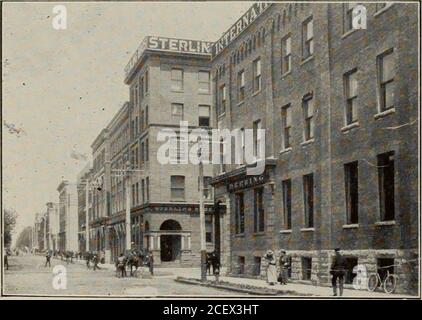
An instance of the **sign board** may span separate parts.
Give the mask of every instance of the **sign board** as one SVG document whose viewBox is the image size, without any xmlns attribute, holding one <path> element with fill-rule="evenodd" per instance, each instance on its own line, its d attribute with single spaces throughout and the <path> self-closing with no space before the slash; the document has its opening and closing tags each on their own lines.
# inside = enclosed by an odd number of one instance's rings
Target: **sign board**
<svg viewBox="0 0 422 320">
<path fill-rule="evenodd" d="M 213 44 L 212 51 L 212 58 L 214 58 L 235 39 L 250 25 L 265 11 L 270 7 L 272 3 L 264 2 L 255 2 L 241 18 L 237 20 L 235 24 L 230 27 L 223 35 L 220 39 Z"/>
<path fill-rule="evenodd" d="M 227 192 L 232 192 L 252 187 L 263 184 L 268 180 L 268 175 L 266 174 L 262 174 L 260 175 L 248 175 L 241 178 L 233 182 L 228 183 L 227 188 Z"/>
</svg>

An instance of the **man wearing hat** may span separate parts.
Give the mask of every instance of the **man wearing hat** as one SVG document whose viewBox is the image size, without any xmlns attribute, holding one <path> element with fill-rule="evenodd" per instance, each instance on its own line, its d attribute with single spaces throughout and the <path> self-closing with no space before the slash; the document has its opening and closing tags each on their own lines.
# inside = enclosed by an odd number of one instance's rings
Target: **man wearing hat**
<svg viewBox="0 0 422 320">
<path fill-rule="evenodd" d="M 281 250 L 280 252 L 280 256 L 279 260 L 281 277 L 280 282 L 285 285 L 287 284 L 288 274 L 288 273 L 290 266 L 290 257 L 288 256 L 287 255 L 285 250 Z"/>
<path fill-rule="evenodd" d="M 272 250 L 268 250 L 265 256 L 265 260 L 266 259 L 268 264 L 267 269 L 267 281 L 270 285 L 274 285 L 277 281 L 276 268 L 276 261 L 274 257 L 274 254 Z"/>
<path fill-rule="evenodd" d="M 339 293 L 341 297 L 343 293 L 343 286 L 345 270 L 345 260 L 343 256 L 342 256 L 340 252 L 340 248 L 335 248 L 335 255 L 332 262 L 330 272 L 332 276 L 332 280 L 333 294 L 335 296 L 337 296 L 337 278 L 339 281 Z"/>
</svg>

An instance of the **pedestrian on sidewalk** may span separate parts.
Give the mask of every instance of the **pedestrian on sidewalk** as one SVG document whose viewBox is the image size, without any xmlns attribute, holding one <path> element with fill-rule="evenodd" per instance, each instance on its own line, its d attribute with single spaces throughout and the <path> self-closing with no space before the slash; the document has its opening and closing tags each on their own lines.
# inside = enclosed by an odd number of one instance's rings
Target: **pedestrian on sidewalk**
<svg viewBox="0 0 422 320">
<path fill-rule="evenodd" d="M 276 261 L 274 257 L 274 253 L 272 250 L 268 250 L 264 258 L 267 262 L 267 283 L 271 284 L 269 285 L 274 285 L 277 281 Z"/>
<path fill-rule="evenodd" d="M 97 269 L 101 270 L 100 269 L 99 265 L 98 267 L 99 259 L 99 253 L 95 253 L 93 257 L 93 265 L 94 263 L 93 270 L 95 271 Z"/>
<path fill-rule="evenodd" d="M 290 257 L 287 255 L 285 250 L 281 250 L 280 255 L 279 261 L 280 269 L 280 275 L 279 279 L 282 285 L 287 285 L 288 273 L 290 266 Z"/>
<path fill-rule="evenodd" d="M 153 252 L 151 251 L 149 251 L 148 256 L 148 265 L 151 276 L 152 275 L 154 274 L 154 261 Z"/>
<path fill-rule="evenodd" d="M 50 250 L 47 250 L 46 255 L 46 259 L 45 266 L 46 268 L 48 263 L 49 267 L 51 267 L 51 263 L 50 261 L 51 257 L 51 253 Z"/>
<path fill-rule="evenodd" d="M 340 252 L 340 248 L 335 248 L 335 255 L 332 262 L 331 267 L 330 274 L 331 272 L 332 278 L 333 296 L 337 296 L 337 279 L 339 282 L 339 293 L 341 297 L 343 294 L 343 286 L 345 270 L 345 260 L 343 256 L 342 256 Z"/>
</svg>

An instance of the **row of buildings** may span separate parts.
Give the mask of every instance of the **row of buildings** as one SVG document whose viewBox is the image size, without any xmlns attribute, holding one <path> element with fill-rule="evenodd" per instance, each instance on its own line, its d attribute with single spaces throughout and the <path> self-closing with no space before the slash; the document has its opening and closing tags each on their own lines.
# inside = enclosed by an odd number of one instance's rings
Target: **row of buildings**
<svg viewBox="0 0 422 320">
<path fill-rule="evenodd" d="M 333 248 L 340 247 L 346 256 L 348 267 L 346 281 L 352 284 L 355 265 L 364 265 L 369 273 L 391 271 L 399 276 L 398 291 L 416 291 L 419 283 L 418 226 L 418 53 L 417 49 L 418 19 L 416 3 L 366 3 L 357 10 L 355 3 L 260 3 L 254 4 L 216 43 L 148 36 L 144 39 L 125 69 L 125 82 L 129 88 L 129 98 L 92 144 L 93 165 L 81 172 L 74 186 L 64 181 L 58 188 L 60 195 L 58 245 L 84 251 L 87 234 L 91 249 L 105 251 L 107 259 L 112 260 L 129 246 L 153 249 L 158 263 L 197 265 L 199 261 L 199 217 L 198 166 L 184 163 L 162 165 L 156 157 L 163 142 L 158 138 L 163 129 L 172 129 L 177 133 L 173 146 L 180 151 L 184 146 L 179 121 L 188 121 L 188 132 L 197 129 L 253 129 L 255 146 L 264 143 L 265 151 L 260 158 L 266 168 L 263 173 L 253 179 L 246 173 L 249 165 L 235 162 L 235 151 L 229 148 L 230 141 L 223 139 L 219 150 L 228 163 L 204 166 L 206 217 L 206 238 L 209 251 L 216 248 L 230 275 L 257 277 L 265 275 L 265 254 L 267 250 L 285 249 L 292 258 L 291 278 L 306 283 L 327 284 Z M 365 23 L 365 29 L 355 29 L 353 20 L 358 11 Z M 127 227 L 131 229 L 131 239 L 125 239 Z M 130 205 L 130 226 L 125 212 Z M 258 129 L 265 129 L 265 137 L 258 135 Z M 86 224 L 86 209 L 90 220 Z"/>
</svg>

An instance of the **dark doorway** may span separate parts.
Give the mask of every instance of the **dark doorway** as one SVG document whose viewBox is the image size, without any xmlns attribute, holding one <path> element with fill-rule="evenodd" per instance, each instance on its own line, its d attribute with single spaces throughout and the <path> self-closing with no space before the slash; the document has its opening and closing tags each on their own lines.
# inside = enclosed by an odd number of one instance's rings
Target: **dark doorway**
<svg viewBox="0 0 422 320">
<path fill-rule="evenodd" d="M 161 253 L 161 261 L 166 262 L 180 260 L 181 239 L 181 235 L 161 235 L 160 239 Z"/>
<path fill-rule="evenodd" d="M 160 236 L 161 260 L 162 262 L 166 262 L 180 260 L 181 244 L 181 235 L 175 234 L 163 234 Z M 182 229 L 180 225 L 177 221 L 169 219 L 163 222 L 159 229 L 162 231 L 181 231 Z"/>
</svg>

